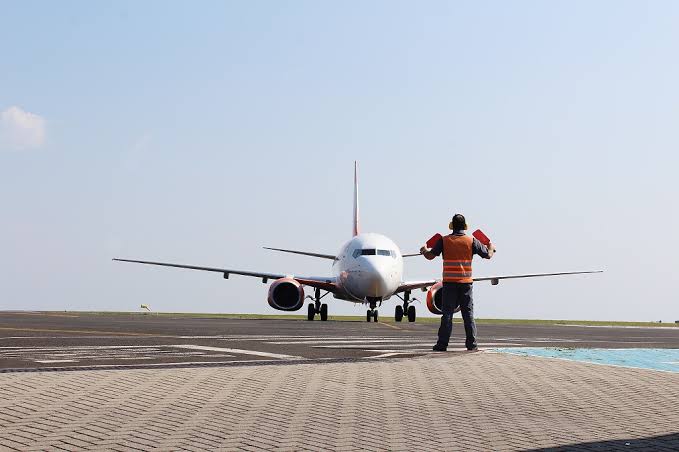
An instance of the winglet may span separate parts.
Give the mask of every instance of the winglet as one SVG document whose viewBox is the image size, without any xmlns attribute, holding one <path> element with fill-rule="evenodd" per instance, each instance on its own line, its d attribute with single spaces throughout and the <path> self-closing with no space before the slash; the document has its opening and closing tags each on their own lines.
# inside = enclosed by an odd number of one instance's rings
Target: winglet
<svg viewBox="0 0 679 452">
<path fill-rule="evenodd" d="M 359 223 L 359 214 L 358 191 L 357 168 L 357 163 L 355 160 L 354 171 L 354 198 L 353 221 L 353 236 L 357 236 L 360 232 Z"/>
</svg>

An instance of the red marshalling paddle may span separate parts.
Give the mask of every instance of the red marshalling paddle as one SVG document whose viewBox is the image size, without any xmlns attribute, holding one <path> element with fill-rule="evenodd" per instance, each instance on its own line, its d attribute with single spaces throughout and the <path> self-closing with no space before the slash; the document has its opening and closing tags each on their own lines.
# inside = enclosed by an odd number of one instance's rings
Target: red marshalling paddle
<svg viewBox="0 0 679 452">
<path fill-rule="evenodd" d="M 436 243 L 442 238 L 441 234 L 437 233 L 429 239 L 426 243 L 426 247 L 429 249 L 433 248 Z"/>
<path fill-rule="evenodd" d="M 478 240 L 483 244 L 487 246 L 491 243 L 490 239 L 479 229 L 478 229 L 471 234 Z M 442 238 L 441 234 L 437 233 L 431 237 L 426 243 L 426 247 L 430 249 Z"/>
</svg>

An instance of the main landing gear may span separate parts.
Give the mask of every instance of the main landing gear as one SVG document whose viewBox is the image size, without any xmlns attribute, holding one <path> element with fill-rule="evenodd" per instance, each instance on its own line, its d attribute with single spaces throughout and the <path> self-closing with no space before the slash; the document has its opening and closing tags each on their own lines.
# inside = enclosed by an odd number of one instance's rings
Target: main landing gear
<svg viewBox="0 0 679 452">
<path fill-rule="evenodd" d="M 315 303 L 310 303 L 308 306 L 308 315 L 307 317 L 309 321 L 313 321 L 316 314 L 320 314 L 321 321 L 327 321 L 328 315 L 328 307 L 326 303 L 321 304 L 321 300 L 327 293 L 322 296 L 320 294 L 320 289 L 316 287 L 315 292 L 313 299 Z"/>
<path fill-rule="evenodd" d="M 395 322 L 401 322 L 405 314 L 406 316 L 407 314 L 408 322 L 415 322 L 416 318 L 416 311 L 415 306 L 410 304 L 410 291 L 405 291 L 403 299 L 403 305 L 397 305 L 395 309 Z"/>
<path fill-rule="evenodd" d="M 371 319 L 375 321 L 374 322 L 378 323 L 378 311 L 376 308 L 377 304 L 377 300 L 370 300 L 369 303 L 370 308 L 371 309 L 367 310 L 366 317 L 366 321 L 371 323 Z"/>
</svg>

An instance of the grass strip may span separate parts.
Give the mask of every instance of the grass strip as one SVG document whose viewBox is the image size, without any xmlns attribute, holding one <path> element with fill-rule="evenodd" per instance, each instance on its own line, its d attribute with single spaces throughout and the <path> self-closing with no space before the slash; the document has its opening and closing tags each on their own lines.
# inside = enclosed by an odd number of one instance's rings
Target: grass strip
<svg viewBox="0 0 679 452">
<path fill-rule="evenodd" d="M 173 318 L 211 318 L 264 320 L 271 319 L 306 320 L 306 315 L 276 314 L 239 314 L 217 313 L 191 313 L 169 312 L 141 312 L 107 311 L 45 311 L 45 314 L 64 313 L 75 315 L 97 315 L 106 316 L 110 315 L 133 316 L 146 315 Z M 476 318 L 477 324 L 516 325 L 569 325 L 584 326 L 655 327 L 675 327 L 679 328 L 679 324 L 675 323 L 642 322 L 634 321 L 603 321 L 581 320 L 535 319 L 490 319 Z M 328 320 L 335 321 L 365 321 L 365 316 L 334 316 L 330 315 Z M 440 317 L 419 317 L 416 323 L 435 324 L 440 323 Z M 393 316 L 380 316 L 380 322 L 396 323 Z M 461 322 L 460 314 L 456 313 L 455 322 Z"/>
</svg>

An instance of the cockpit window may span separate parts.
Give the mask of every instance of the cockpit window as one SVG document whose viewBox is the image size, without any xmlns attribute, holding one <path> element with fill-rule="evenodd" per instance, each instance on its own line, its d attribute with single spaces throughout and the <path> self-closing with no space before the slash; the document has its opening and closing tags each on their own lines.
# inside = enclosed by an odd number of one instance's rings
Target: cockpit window
<svg viewBox="0 0 679 452">
<path fill-rule="evenodd" d="M 387 256 L 395 257 L 396 255 L 395 251 L 391 250 L 373 249 L 356 249 L 353 253 L 353 257 L 356 258 L 361 255 L 366 256 L 372 255 Z"/>
</svg>

